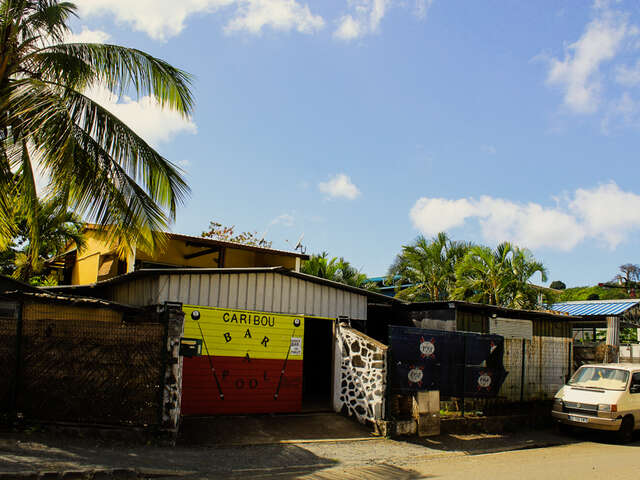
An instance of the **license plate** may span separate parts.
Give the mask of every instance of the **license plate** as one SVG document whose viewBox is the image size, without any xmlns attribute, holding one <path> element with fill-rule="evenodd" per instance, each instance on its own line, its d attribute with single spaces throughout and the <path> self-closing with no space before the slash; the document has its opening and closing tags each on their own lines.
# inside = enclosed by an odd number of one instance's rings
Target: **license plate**
<svg viewBox="0 0 640 480">
<path fill-rule="evenodd" d="M 589 419 L 585 417 L 576 416 L 572 415 L 569 415 L 568 418 L 571 421 L 582 423 L 588 423 L 589 421 Z"/>
</svg>

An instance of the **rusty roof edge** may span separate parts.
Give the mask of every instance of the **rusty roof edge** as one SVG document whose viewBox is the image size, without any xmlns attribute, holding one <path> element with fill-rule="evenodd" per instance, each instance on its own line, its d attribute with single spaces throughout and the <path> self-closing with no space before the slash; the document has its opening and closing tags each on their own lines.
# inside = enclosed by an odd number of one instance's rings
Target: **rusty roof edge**
<svg viewBox="0 0 640 480">
<path fill-rule="evenodd" d="M 372 298 L 392 304 L 402 304 L 406 302 L 375 292 L 307 274 L 293 271 L 281 266 L 273 267 L 224 268 L 177 268 L 155 269 L 142 269 L 126 274 L 114 277 L 110 279 L 91 284 L 66 286 L 44 287 L 44 289 L 53 291 L 80 290 L 92 289 L 114 285 L 128 281 L 135 278 L 153 275 L 187 275 L 220 274 L 263 273 L 277 273 L 311 282 L 347 291 Z"/>
<path fill-rule="evenodd" d="M 546 310 L 513 309 L 499 306 L 458 300 L 447 300 L 449 301 L 427 302 L 420 302 L 405 304 L 411 307 L 430 306 L 436 307 L 439 306 L 447 306 L 449 309 L 449 304 L 453 304 L 457 306 L 466 307 L 476 310 L 480 310 L 491 311 L 495 313 L 503 312 L 506 316 L 510 313 L 514 313 L 528 315 L 541 315 L 554 320 L 567 320 L 576 321 L 583 320 L 583 316 L 574 316 Z"/>
<path fill-rule="evenodd" d="M 77 305 L 98 307 L 99 308 L 114 308 L 112 309 L 134 312 L 141 312 L 145 310 L 141 307 L 135 306 L 88 296 L 76 296 L 57 293 L 52 293 L 48 291 L 29 292 L 17 290 L 12 291 L 7 291 L 0 293 L 0 298 L 11 300 L 15 299 L 52 302 Z"/>
</svg>

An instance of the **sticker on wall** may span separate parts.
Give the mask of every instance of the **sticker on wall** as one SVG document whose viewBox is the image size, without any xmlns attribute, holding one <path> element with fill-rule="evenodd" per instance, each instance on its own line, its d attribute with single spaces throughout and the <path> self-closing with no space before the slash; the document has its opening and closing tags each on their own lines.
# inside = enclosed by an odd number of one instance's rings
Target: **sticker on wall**
<svg viewBox="0 0 640 480">
<path fill-rule="evenodd" d="M 298 337 L 292 337 L 290 341 L 290 355 L 297 356 L 302 355 L 302 338 Z"/>
<path fill-rule="evenodd" d="M 408 373 L 408 379 L 410 384 L 416 384 L 420 386 L 422 385 L 422 381 L 424 376 L 423 367 L 419 367 L 411 366 Z"/>
<path fill-rule="evenodd" d="M 491 387 L 492 380 L 491 375 L 489 372 L 481 372 L 477 379 L 478 389 L 479 391 L 484 390 L 489 391 Z"/>
<path fill-rule="evenodd" d="M 421 336 L 419 348 L 421 353 L 421 358 L 427 358 L 431 359 L 435 358 L 435 339 L 433 338 L 429 341 L 427 341 Z"/>
</svg>

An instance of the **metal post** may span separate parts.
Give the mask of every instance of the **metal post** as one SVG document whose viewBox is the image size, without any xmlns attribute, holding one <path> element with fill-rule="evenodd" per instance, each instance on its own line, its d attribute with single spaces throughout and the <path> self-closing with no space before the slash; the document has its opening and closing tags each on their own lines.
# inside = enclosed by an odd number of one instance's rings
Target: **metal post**
<svg viewBox="0 0 640 480">
<path fill-rule="evenodd" d="M 465 397 L 464 392 L 466 385 L 466 377 L 467 357 L 466 359 L 467 347 L 466 345 L 468 336 L 465 334 L 463 337 L 463 360 L 464 362 L 463 366 L 462 397 L 462 403 L 461 416 L 464 417 L 465 413 Z"/>
<path fill-rule="evenodd" d="M 522 346 L 521 369 L 521 387 L 520 402 L 522 403 L 524 400 L 524 396 L 525 374 L 525 355 L 526 343 L 526 339 L 522 338 Z"/>
<path fill-rule="evenodd" d="M 21 382 L 20 383 L 21 373 L 21 359 L 23 324 L 23 303 L 21 302 L 17 304 L 16 329 L 15 360 L 15 365 L 11 409 L 14 419 L 17 420 L 18 412 L 18 394 Z"/>
</svg>

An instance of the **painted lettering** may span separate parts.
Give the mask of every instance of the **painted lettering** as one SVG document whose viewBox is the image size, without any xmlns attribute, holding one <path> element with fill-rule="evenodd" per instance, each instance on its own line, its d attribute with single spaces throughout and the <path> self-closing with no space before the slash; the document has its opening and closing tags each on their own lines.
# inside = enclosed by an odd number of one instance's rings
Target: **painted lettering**
<svg viewBox="0 0 640 480">
<path fill-rule="evenodd" d="M 260 324 L 260 316 L 258 315 L 254 315 L 253 320 L 254 325 L 259 326 Z"/>
<path fill-rule="evenodd" d="M 263 377 L 264 381 L 268 381 L 267 371 L 265 370 L 264 369 Z"/>
<path fill-rule="evenodd" d="M 229 342 L 233 339 L 232 338 L 229 332 L 225 332 L 223 335 L 227 344 Z"/>
<path fill-rule="evenodd" d="M 245 356 L 244 361 L 246 361 L 248 363 L 252 362 L 251 361 L 251 359 L 249 353 L 247 352 Z"/>
<path fill-rule="evenodd" d="M 229 376 L 229 370 L 225 369 L 226 370 L 223 370 L 222 374 L 222 378 L 223 380 L 227 377 Z"/>
<path fill-rule="evenodd" d="M 258 384 L 258 380 L 254 378 L 253 378 L 249 380 L 249 387 L 250 389 L 254 389 L 257 388 Z"/>
<path fill-rule="evenodd" d="M 243 379 L 240 378 L 236 380 L 235 385 L 236 389 L 243 389 L 245 385 L 245 383 Z"/>
<path fill-rule="evenodd" d="M 249 329 L 247 329 L 245 333 L 244 338 L 252 338 L 251 334 Z"/>
<path fill-rule="evenodd" d="M 226 311 L 223 315 L 223 321 L 226 322 L 224 323 L 229 322 L 229 313 L 227 312 Z"/>
<path fill-rule="evenodd" d="M 245 314 L 240 314 L 240 323 L 247 323 L 247 315 Z"/>
<path fill-rule="evenodd" d="M 234 313 L 232 316 L 230 321 L 233 322 L 237 323 L 238 322 L 237 315 Z"/>
<path fill-rule="evenodd" d="M 262 341 L 261 344 L 266 348 L 269 341 L 269 338 L 266 336 L 265 336 Z"/>
</svg>

